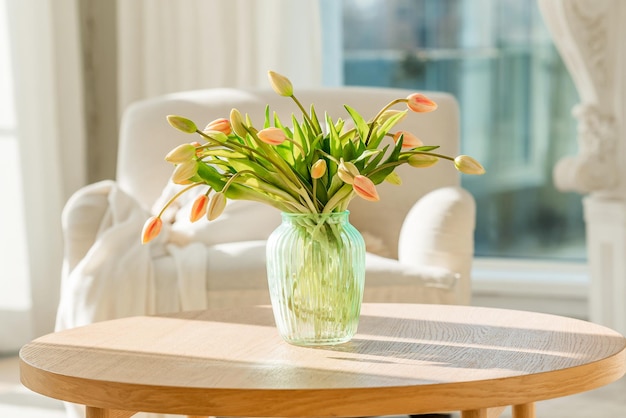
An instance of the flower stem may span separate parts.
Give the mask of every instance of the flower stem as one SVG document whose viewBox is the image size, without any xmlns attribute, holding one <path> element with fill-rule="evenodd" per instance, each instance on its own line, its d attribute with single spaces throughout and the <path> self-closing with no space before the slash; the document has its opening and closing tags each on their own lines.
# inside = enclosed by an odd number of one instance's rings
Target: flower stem
<svg viewBox="0 0 626 418">
<path fill-rule="evenodd" d="M 393 106 L 399 103 L 405 102 L 408 100 L 404 99 L 395 99 L 382 108 L 376 115 L 370 124 L 370 128 L 368 132 L 367 138 L 365 140 L 364 144 L 367 146 L 373 130 L 377 121 L 384 112 Z"/>
<path fill-rule="evenodd" d="M 316 127 L 312 120 L 310 118 L 307 112 L 302 105 L 295 95 L 293 95 L 289 97 L 291 97 L 300 109 L 302 113 L 304 118 L 308 121 L 315 133 L 319 135 L 322 132 L 317 132 Z"/>
<path fill-rule="evenodd" d="M 168 207 L 179 197 L 191 189 L 200 185 L 202 185 L 206 183 L 199 182 L 198 183 L 194 183 L 182 189 L 167 201 L 158 214 L 157 217 L 161 218 L 163 214 Z"/>
</svg>

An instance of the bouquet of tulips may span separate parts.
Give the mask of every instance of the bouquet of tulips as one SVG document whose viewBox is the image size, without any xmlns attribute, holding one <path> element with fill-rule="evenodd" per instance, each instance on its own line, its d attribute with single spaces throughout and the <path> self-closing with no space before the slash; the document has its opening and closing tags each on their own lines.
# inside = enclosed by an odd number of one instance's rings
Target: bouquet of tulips
<svg viewBox="0 0 626 418">
<path fill-rule="evenodd" d="M 328 115 L 321 122 L 313 106 L 307 111 L 295 96 L 291 82 L 281 75 L 269 70 L 268 75 L 271 86 L 279 95 L 291 98 L 302 113 L 302 121 L 293 116 L 289 127 L 266 107 L 264 125 L 260 130 L 253 126 L 248 115 L 243 115 L 236 109 L 232 109 L 228 119 L 222 118 L 212 121 L 201 131 L 194 122 L 181 116 L 167 115 L 170 125 L 182 132 L 199 135 L 199 141 L 182 144 L 167 154 L 165 160 L 175 165 L 171 181 L 186 186 L 167 203 L 159 214 L 148 219 L 142 233 L 142 242 L 146 243 L 158 235 L 162 225 L 161 216 L 169 204 L 179 196 L 192 188 L 204 186 L 207 190 L 194 201 L 189 219 L 194 222 L 206 216 L 209 221 L 217 218 L 225 208 L 228 199 L 240 199 L 263 202 L 284 212 L 297 213 L 326 213 L 344 211 L 355 196 L 371 201 L 380 200 L 375 186 L 385 181 L 400 185 L 401 180 L 394 169 L 404 163 L 419 168 L 430 167 L 441 159 L 451 160 L 459 171 L 468 174 L 483 174 L 485 170 L 475 159 L 466 155 L 452 157 L 436 153 L 437 146 L 423 144 L 414 134 L 404 131 L 391 132 L 393 127 L 406 116 L 409 111 L 421 113 L 435 110 L 438 105 L 423 94 L 414 93 L 405 98 L 399 98 L 387 104 L 371 120 L 366 120 L 352 107 L 344 105 L 352 121 L 349 127 L 343 119 L 333 120 Z M 391 109 L 398 104 L 405 104 L 408 108 L 402 111 Z M 385 137 L 392 137 L 393 143 L 382 144 Z"/>
</svg>

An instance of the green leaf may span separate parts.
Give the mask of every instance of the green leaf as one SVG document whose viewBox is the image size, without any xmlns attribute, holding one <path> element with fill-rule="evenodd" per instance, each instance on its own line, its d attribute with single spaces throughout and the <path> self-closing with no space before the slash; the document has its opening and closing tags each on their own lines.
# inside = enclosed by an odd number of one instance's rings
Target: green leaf
<svg viewBox="0 0 626 418">
<path fill-rule="evenodd" d="M 249 157 L 242 153 L 225 149 L 210 149 L 202 152 L 203 156 L 207 156 L 220 157 L 231 159 L 246 159 Z"/>
<path fill-rule="evenodd" d="M 338 132 L 335 129 L 332 120 L 327 113 L 326 117 L 328 133 L 329 138 L 330 154 L 334 157 L 338 159 L 343 157 L 343 153 L 342 146 Z"/>
<path fill-rule="evenodd" d="M 265 110 L 265 115 L 263 129 L 270 127 L 270 109 L 269 105 L 266 105 Z"/>
<path fill-rule="evenodd" d="M 379 153 L 374 157 L 374 159 L 369 162 L 362 172 L 365 175 L 372 171 L 379 165 L 383 158 L 389 147 L 389 145 L 387 145 L 382 149 L 372 150 Z"/>
<path fill-rule="evenodd" d="M 440 146 L 420 146 L 422 147 L 417 147 L 412 150 L 414 151 L 426 152 L 431 151 L 440 148 Z"/>
<path fill-rule="evenodd" d="M 314 104 L 311 104 L 310 109 L 310 117 L 312 121 L 313 125 L 313 132 L 317 133 L 321 133 L 322 131 L 320 123 L 314 108 Z"/>
<path fill-rule="evenodd" d="M 368 149 L 363 151 L 362 151 L 358 157 L 354 160 L 355 163 L 361 161 L 366 160 L 370 157 L 374 155 L 381 154 L 383 153 L 383 149 L 379 149 L 373 150 Z M 382 159 L 382 154 L 381 157 Z"/>
<path fill-rule="evenodd" d="M 394 115 L 387 119 L 384 124 L 377 129 L 373 127 L 373 131 L 367 146 L 368 149 L 374 149 L 379 147 L 382 140 L 391 128 L 394 125 L 404 116 L 404 112 L 401 112 Z"/>
<path fill-rule="evenodd" d="M 364 141 L 368 134 L 370 129 L 368 125 L 359 113 L 354 109 L 347 105 L 344 106 L 350 115 L 354 123 L 360 138 L 361 138 L 361 141 Z"/>
<path fill-rule="evenodd" d="M 390 155 L 381 165 L 386 167 L 378 171 L 373 174 L 368 176 L 374 184 L 378 184 L 382 183 L 389 174 L 395 170 L 397 164 L 392 164 L 397 162 L 401 151 L 401 145 L 400 141 L 399 141 Z"/>
</svg>

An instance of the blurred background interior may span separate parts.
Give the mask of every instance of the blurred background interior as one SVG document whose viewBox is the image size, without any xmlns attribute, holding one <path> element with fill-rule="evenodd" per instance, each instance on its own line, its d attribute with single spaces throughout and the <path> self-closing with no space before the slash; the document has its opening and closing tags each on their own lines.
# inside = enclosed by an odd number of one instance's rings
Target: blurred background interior
<svg viewBox="0 0 626 418">
<path fill-rule="evenodd" d="M 474 304 L 535 310 L 589 319 L 590 279 L 583 193 L 556 189 L 552 171 L 562 157 L 578 153 L 577 122 L 571 111 L 582 100 L 536 0 L 313 0 L 290 2 L 286 0 L 172 1 L 168 2 L 76 0 L 0 0 L 0 175 L 3 193 L 0 208 L 0 353 L 12 357 L 26 341 L 52 330 L 58 297 L 63 244 L 60 232 L 61 208 L 72 193 L 85 184 L 115 176 L 117 130 L 121 113 L 133 101 L 180 90 L 216 87 L 267 88 L 266 70 L 272 69 L 288 76 L 298 88 L 346 85 L 399 87 L 417 90 L 438 90 L 452 93 L 460 103 L 462 151 L 479 159 L 489 174 L 478 178 L 463 176 L 463 184 L 477 199 L 477 220 L 475 238 Z M 614 13 L 626 18 L 626 8 L 611 0 L 595 3 L 596 14 L 580 14 L 601 20 Z"/>
</svg>

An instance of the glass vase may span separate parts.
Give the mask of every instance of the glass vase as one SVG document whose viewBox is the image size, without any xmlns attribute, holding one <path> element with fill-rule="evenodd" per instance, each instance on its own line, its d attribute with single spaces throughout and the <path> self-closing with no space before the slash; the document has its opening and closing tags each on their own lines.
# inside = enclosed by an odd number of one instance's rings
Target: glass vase
<svg viewBox="0 0 626 418">
<path fill-rule="evenodd" d="M 365 279 L 365 243 L 359 231 L 349 223 L 349 211 L 339 213 L 319 214 L 302 214 L 282 213 L 282 224 L 270 235 L 267 244 L 267 269 L 269 289 L 274 316 L 279 333 L 285 341 L 297 345 L 331 345 L 349 341 L 357 331 Z"/>
</svg>

